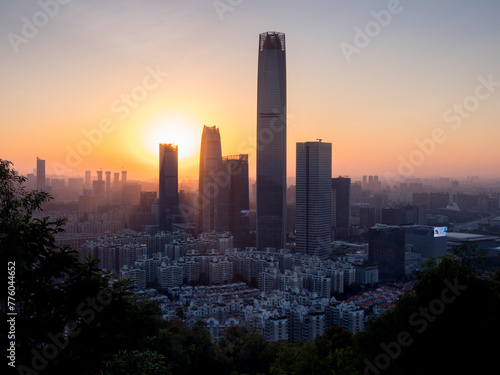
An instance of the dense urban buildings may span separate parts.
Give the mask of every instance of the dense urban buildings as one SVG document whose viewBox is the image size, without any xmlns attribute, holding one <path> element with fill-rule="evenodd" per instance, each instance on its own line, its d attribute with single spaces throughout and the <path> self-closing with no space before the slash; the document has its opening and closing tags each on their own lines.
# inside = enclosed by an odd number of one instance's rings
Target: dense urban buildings
<svg viewBox="0 0 500 375">
<path fill-rule="evenodd" d="M 331 143 L 320 142 L 309 142 L 297 143 L 296 148 L 296 246 L 297 252 L 317 256 L 323 260 L 329 259 L 331 248 L 332 198 L 331 179 L 331 169 L 332 162 Z"/>
<path fill-rule="evenodd" d="M 287 109 L 286 78 L 286 63 L 285 34 L 276 32 L 266 32 L 259 35 L 258 75 L 257 98 L 257 170 L 256 174 L 257 182 L 257 246 L 260 250 L 271 246 L 278 249 L 286 248 L 286 191 L 287 187 L 286 168 L 286 113 Z"/>
<path fill-rule="evenodd" d="M 225 180 L 221 178 L 222 168 L 221 136 L 219 130 L 216 126 L 209 127 L 204 125 L 201 141 L 199 171 L 198 209 L 199 225 L 200 232 L 206 232 L 218 229 L 219 217 L 222 213 L 217 210 L 221 196 L 222 184 Z"/>
<path fill-rule="evenodd" d="M 161 230 L 172 230 L 172 224 L 178 221 L 179 217 L 179 209 L 178 204 L 179 200 L 178 195 L 178 146 L 171 144 L 160 144 L 159 147 L 160 160 L 159 165 L 159 224 Z M 122 183 L 125 184 L 126 176 L 122 174 Z"/>
<path fill-rule="evenodd" d="M 210 333 L 217 338 L 229 319 L 235 318 L 238 324 L 247 324 L 263 334 L 266 339 L 272 341 L 286 340 L 290 341 L 311 340 L 321 335 L 329 326 L 342 326 L 354 333 L 363 329 L 366 309 L 370 308 L 380 312 L 391 307 L 398 292 L 383 297 L 368 292 L 354 301 L 338 302 L 333 294 L 341 293 L 355 283 L 378 284 L 377 268 L 355 258 L 341 258 L 334 260 L 322 260 L 317 257 L 304 254 L 293 254 L 288 249 L 259 251 L 255 248 L 236 249 L 229 233 L 204 233 L 194 237 L 182 232 L 161 232 L 151 235 L 132 232 L 122 232 L 112 236 L 104 235 L 83 244 L 80 249 L 80 260 L 90 255 L 100 261 L 99 268 L 111 272 L 119 278 L 130 278 L 137 296 L 150 296 L 160 302 L 166 319 L 174 318 L 177 307 L 184 306 L 186 323 L 193 324 L 198 320 L 208 320 Z M 156 289 L 145 289 L 153 285 Z"/>
<path fill-rule="evenodd" d="M 321 195 L 333 197 L 334 180 L 329 174 L 331 166 L 319 173 L 321 162 L 331 164 L 331 146 L 322 142 L 307 142 L 297 144 L 297 159 L 296 184 L 290 190 L 296 199 L 288 199 L 297 208 L 296 242 L 287 249 L 260 249 L 248 246 L 248 231 L 245 220 L 248 210 L 248 155 L 222 156 L 222 172 L 227 177 L 221 191 L 217 211 L 226 213 L 220 225 L 228 228 L 226 233 L 190 234 L 188 230 L 160 233 L 154 223 L 155 210 L 158 206 L 155 191 L 149 190 L 151 185 L 131 180 L 125 184 L 114 182 L 110 189 L 120 193 L 120 199 L 110 206 L 99 202 L 98 195 L 107 194 L 108 188 L 102 171 L 96 171 L 94 179 L 95 191 L 83 191 L 75 211 L 48 213 L 53 218 L 65 218 L 65 233 L 58 234 L 55 239 L 57 245 L 69 244 L 78 249 L 81 262 L 89 255 L 100 261 L 98 267 L 113 274 L 116 278 L 131 278 L 135 293 L 139 296 L 160 302 L 165 320 L 175 318 L 181 306 L 183 310 L 183 320 L 190 325 L 203 320 L 214 339 L 220 336 L 225 328 L 239 323 L 255 328 L 268 341 L 290 341 L 311 340 L 323 334 L 329 326 L 342 326 L 354 333 L 362 331 L 367 320 L 391 308 L 400 296 L 411 288 L 411 281 L 396 282 L 405 278 L 412 279 L 412 274 L 427 259 L 452 252 L 455 245 L 475 244 L 490 264 L 486 269 L 492 272 L 500 254 L 500 237 L 492 235 L 448 232 L 447 226 L 408 224 L 432 216 L 428 212 L 445 213 L 444 209 L 425 210 L 424 205 L 411 203 L 414 186 L 392 191 L 372 193 L 362 189 L 361 181 L 354 183 L 351 219 L 352 238 L 341 241 L 327 241 L 329 257 L 311 254 L 314 244 L 301 251 L 302 202 L 312 201 Z M 480 210 L 491 210 L 491 217 L 486 214 L 482 228 L 486 231 L 497 231 L 500 193 L 466 193 L 471 202 L 470 209 L 477 210 L 477 202 L 491 202 Z M 84 178 L 73 178 L 66 185 L 61 178 L 49 178 L 46 183 L 54 190 L 77 189 L 81 195 Z M 400 225 L 372 225 L 377 211 L 379 220 Z M 359 284 L 365 285 L 362 292 L 346 297 Z M 327 156 L 313 153 L 320 147 L 328 148 Z M 463 193 L 450 195 L 450 200 L 465 199 Z M 325 178 L 324 191 L 319 188 L 320 174 Z M 334 203 L 327 203 L 328 211 L 332 216 Z M 408 193 L 404 202 L 400 201 L 403 193 Z M 41 211 L 36 217 L 40 218 L 47 214 Z"/>
</svg>

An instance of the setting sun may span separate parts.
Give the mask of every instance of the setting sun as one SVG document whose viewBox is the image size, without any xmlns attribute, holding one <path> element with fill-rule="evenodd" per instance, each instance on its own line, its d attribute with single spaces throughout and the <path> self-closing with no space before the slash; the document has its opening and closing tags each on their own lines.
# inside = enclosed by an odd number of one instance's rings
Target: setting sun
<svg viewBox="0 0 500 375">
<path fill-rule="evenodd" d="M 177 120 L 169 120 L 159 121 L 150 125 L 144 130 L 142 142 L 145 151 L 155 158 L 158 158 L 158 148 L 160 143 L 173 143 L 179 147 L 179 161 L 184 162 L 195 157 L 198 151 L 197 141 L 200 137 L 193 124 L 186 121 L 175 119 Z"/>
</svg>

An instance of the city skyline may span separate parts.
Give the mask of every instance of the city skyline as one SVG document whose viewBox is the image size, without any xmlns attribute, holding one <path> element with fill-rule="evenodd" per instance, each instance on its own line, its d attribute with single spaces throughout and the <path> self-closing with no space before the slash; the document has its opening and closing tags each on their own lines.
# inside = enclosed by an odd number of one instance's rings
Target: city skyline
<svg viewBox="0 0 500 375">
<path fill-rule="evenodd" d="M 489 342 L 500 328 L 500 147 L 500 79 L 498 37 L 500 30 L 500 3 L 496 0 L 461 1 L 451 0 L 318 0 L 311 2 L 295 0 L 182 0 L 108 0 L 104 2 L 75 0 L 0 1 L 0 71 L 5 89 L 0 92 L 0 243 L 9 271 L 3 277 L 9 288 L 0 305 L 8 318 L 7 365 L 21 373 L 149 373 L 190 374 L 281 373 L 412 374 L 471 372 L 494 367 L 495 354 Z"/>
<path fill-rule="evenodd" d="M 287 175 L 293 177 L 295 169 L 294 143 L 322 138 L 332 142 L 332 175 L 379 175 L 381 179 L 404 172 L 411 177 L 441 176 L 460 177 L 471 175 L 498 177 L 496 164 L 500 157 L 494 141 L 499 138 L 498 120 L 500 73 L 496 64 L 499 54 L 494 42 L 499 30 L 499 3 L 483 0 L 480 6 L 457 2 L 360 1 L 355 4 L 317 2 L 313 4 L 244 2 L 227 11 L 217 10 L 212 3 L 203 4 L 193 1 L 178 5 L 147 2 L 143 5 L 111 1 L 105 5 L 97 6 L 78 2 L 58 3 L 57 9 L 45 10 L 37 3 L 4 2 L 0 5 L 3 40 L 0 45 L 5 86 L 10 88 L 3 96 L 1 156 L 11 161 L 22 174 L 31 173 L 35 156 L 45 160 L 47 177 L 61 172 L 69 177 L 82 176 L 85 170 L 125 170 L 135 178 L 148 179 L 158 175 L 158 143 L 176 143 L 179 147 L 179 178 L 189 178 L 197 176 L 199 155 L 193 139 L 199 139 L 203 124 L 217 125 L 227 140 L 223 155 L 248 153 L 250 179 L 255 179 L 255 116 L 257 61 L 254 48 L 257 34 L 267 30 L 282 30 L 288 38 L 288 102 Z M 294 22 L 300 14 L 305 14 L 304 23 Z M 25 147 L 19 149 L 17 140 L 22 141 Z"/>
</svg>

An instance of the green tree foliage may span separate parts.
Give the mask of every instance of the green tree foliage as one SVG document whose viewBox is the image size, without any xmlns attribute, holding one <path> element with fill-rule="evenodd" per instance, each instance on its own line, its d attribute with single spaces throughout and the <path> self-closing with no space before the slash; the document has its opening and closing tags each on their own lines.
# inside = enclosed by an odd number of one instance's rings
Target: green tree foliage
<svg viewBox="0 0 500 375">
<path fill-rule="evenodd" d="M 329 370 L 333 374 L 342 375 L 340 374 L 350 375 L 354 373 L 354 369 L 352 365 L 353 355 L 353 338 L 351 333 L 347 330 L 340 327 L 331 327 L 326 330 L 324 335 L 321 336 L 314 341 L 315 350 L 320 361 L 321 361 L 323 370 L 319 373 L 328 373 Z"/>
<path fill-rule="evenodd" d="M 104 358 L 119 350 L 133 347 L 147 334 L 155 335 L 158 329 L 160 312 L 157 305 L 136 302 L 127 290 L 128 282 L 112 282 L 110 275 L 98 270 L 96 260 L 79 263 L 74 250 L 67 246 L 56 247 L 54 235 L 62 231 L 63 220 L 35 219 L 32 214 L 41 209 L 43 204 L 51 199 L 47 192 L 27 191 L 24 186 L 26 178 L 16 175 L 11 168 L 12 163 L 0 160 L 0 247 L 1 265 L 15 264 L 15 295 L 10 297 L 15 299 L 15 306 L 9 306 L 8 295 L 2 293 L 1 306 L 3 314 L 9 307 L 16 311 L 15 322 L 16 368 L 20 374 L 46 373 L 51 374 L 84 374 L 101 365 Z M 8 273 L 4 272 L 2 277 L 6 286 Z"/>
<path fill-rule="evenodd" d="M 279 347 L 274 363 L 272 363 L 270 370 L 270 374 L 275 375 L 284 375 L 293 374 L 297 375 L 314 374 L 319 374 L 319 370 L 321 367 L 317 353 L 314 349 L 314 346 L 309 342 L 303 342 L 294 344 L 286 343 L 282 343 Z M 325 374 L 332 374 L 329 372 Z"/>
<path fill-rule="evenodd" d="M 331 327 L 326 330 L 325 334 L 319 337 L 312 342 L 288 343 L 281 343 L 277 351 L 275 358 L 270 368 L 270 374 L 277 375 L 295 374 L 299 375 L 306 374 L 341 374 L 350 375 L 354 373 L 354 369 L 352 365 L 353 359 L 353 340 L 350 332 L 340 327 Z"/>
<path fill-rule="evenodd" d="M 225 329 L 218 343 L 218 349 L 217 353 L 218 361 L 224 366 L 226 373 L 249 374 L 258 374 L 267 372 L 274 357 L 274 346 L 268 342 L 256 331 L 248 326 L 239 325 Z"/>
<path fill-rule="evenodd" d="M 113 356 L 112 359 L 105 363 L 105 369 L 99 372 L 99 375 L 171 375 L 171 373 L 165 365 L 163 357 L 155 352 L 145 349 L 146 350 L 121 351 Z"/>
<path fill-rule="evenodd" d="M 180 320 L 175 319 L 168 321 L 162 321 L 158 334 L 144 339 L 143 346 L 163 356 L 166 366 L 172 374 L 198 374 L 203 373 L 208 369 L 215 370 L 219 368 L 215 358 L 215 346 L 210 336 L 203 323 L 199 322 L 192 328 L 189 327 Z"/>
</svg>

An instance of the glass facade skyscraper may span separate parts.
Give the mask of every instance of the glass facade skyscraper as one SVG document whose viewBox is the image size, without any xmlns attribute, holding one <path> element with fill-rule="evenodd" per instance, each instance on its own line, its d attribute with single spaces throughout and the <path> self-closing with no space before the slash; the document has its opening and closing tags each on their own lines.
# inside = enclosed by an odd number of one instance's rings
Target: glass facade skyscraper
<svg viewBox="0 0 500 375">
<path fill-rule="evenodd" d="M 160 144 L 159 147 L 160 160 L 159 165 L 159 218 L 160 230 L 168 231 L 172 230 L 172 224 L 177 222 L 179 217 L 178 196 L 178 146 L 171 144 Z"/>
<path fill-rule="evenodd" d="M 296 251 L 305 254 L 316 256 L 323 260 L 329 259 L 331 246 L 332 204 L 331 177 L 332 162 L 331 158 L 332 144 L 321 142 L 296 143 Z"/>
<path fill-rule="evenodd" d="M 218 207 L 219 215 L 220 229 L 232 232 L 235 247 L 242 248 L 248 246 L 249 236 L 249 187 L 248 154 L 241 154 L 237 155 L 223 156 L 223 171 L 225 180 L 222 189 Z"/>
<path fill-rule="evenodd" d="M 332 181 L 333 209 L 333 216 L 332 218 L 333 222 L 332 224 L 335 229 L 346 229 L 350 228 L 351 224 L 351 179 L 347 177 L 342 177 L 340 176 L 336 178 L 332 178 L 331 183 Z"/>
<path fill-rule="evenodd" d="M 199 172 L 199 195 L 198 199 L 199 215 L 199 230 L 202 232 L 207 232 L 215 230 L 219 230 L 217 209 L 219 204 L 217 203 L 221 198 L 221 181 L 219 181 L 219 175 L 222 170 L 222 163 L 221 140 L 219 129 L 215 126 L 209 127 L 204 125 L 201 142 Z"/>
<path fill-rule="evenodd" d="M 257 101 L 257 197 L 257 234 L 256 245 L 260 250 L 270 246 L 278 249 L 286 248 L 286 190 L 287 186 L 286 171 L 286 66 L 285 34 L 276 32 L 266 32 L 259 35 L 258 76 Z"/>
</svg>

